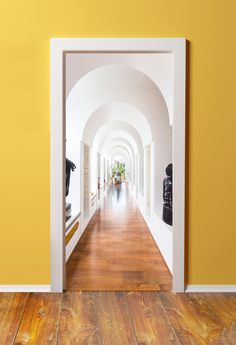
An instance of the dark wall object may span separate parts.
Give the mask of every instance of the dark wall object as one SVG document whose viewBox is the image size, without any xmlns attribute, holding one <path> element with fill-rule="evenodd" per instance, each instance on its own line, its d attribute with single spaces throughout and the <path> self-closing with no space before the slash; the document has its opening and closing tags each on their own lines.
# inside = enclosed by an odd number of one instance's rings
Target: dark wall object
<svg viewBox="0 0 236 345">
<path fill-rule="evenodd" d="M 167 177 L 164 179 L 163 184 L 163 202 L 164 200 L 163 207 L 163 216 L 162 216 L 164 223 L 165 221 L 168 225 L 172 225 L 172 163 L 168 165 L 166 169 L 166 173 Z"/>
<path fill-rule="evenodd" d="M 66 158 L 66 197 L 69 193 L 70 178 L 71 172 L 72 170 L 73 172 L 76 168 L 75 164 L 73 162 Z"/>
<path fill-rule="evenodd" d="M 72 210 L 71 203 L 66 203 L 66 222 L 71 216 L 71 212 Z"/>
</svg>

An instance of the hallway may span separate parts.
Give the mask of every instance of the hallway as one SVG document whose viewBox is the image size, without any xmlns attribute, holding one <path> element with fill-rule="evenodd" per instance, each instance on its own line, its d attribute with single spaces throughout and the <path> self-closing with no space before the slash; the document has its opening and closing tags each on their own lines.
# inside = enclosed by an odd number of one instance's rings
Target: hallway
<svg viewBox="0 0 236 345">
<path fill-rule="evenodd" d="M 67 263 L 66 275 L 67 279 L 67 290 L 98 291 L 170 291 L 172 284 L 172 278 L 160 252 L 155 243 L 131 195 L 127 184 L 123 183 L 110 186 L 106 197 L 102 201 L 100 206 L 91 220 Z"/>
</svg>

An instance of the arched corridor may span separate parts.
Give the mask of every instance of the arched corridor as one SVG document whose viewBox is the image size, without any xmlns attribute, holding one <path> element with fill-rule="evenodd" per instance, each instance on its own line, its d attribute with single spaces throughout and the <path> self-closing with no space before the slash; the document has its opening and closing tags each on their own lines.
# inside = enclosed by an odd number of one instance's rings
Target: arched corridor
<svg viewBox="0 0 236 345">
<path fill-rule="evenodd" d="M 135 201 L 132 197 L 127 183 L 113 184 L 90 222 L 67 263 L 67 290 L 73 290 L 92 291 L 96 290 L 129 291 L 156 291 L 171 290 L 171 275 L 157 246 L 139 211 Z"/>
<path fill-rule="evenodd" d="M 66 232 L 67 288 L 78 290 L 134 290 L 147 291 L 170 290 L 172 285 L 172 204 L 170 205 L 171 219 L 169 223 L 163 221 L 163 180 L 166 176 L 166 167 L 172 164 L 172 75 L 170 71 L 172 67 L 172 58 L 170 54 L 158 55 L 154 58 L 148 55 L 117 55 L 95 54 L 93 61 L 97 60 L 99 64 L 88 66 L 91 61 L 89 54 L 84 55 L 67 53 L 66 58 L 66 157 L 77 166 L 71 174 L 69 190 L 66 196 L 66 210 L 69 210 L 66 225 Z"/>
</svg>

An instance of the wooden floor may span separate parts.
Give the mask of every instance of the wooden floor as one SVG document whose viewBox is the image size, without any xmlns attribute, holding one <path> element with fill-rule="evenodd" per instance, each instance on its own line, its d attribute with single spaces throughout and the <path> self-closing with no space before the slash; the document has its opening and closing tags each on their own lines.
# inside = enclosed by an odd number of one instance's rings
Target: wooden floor
<svg viewBox="0 0 236 345">
<path fill-rule="evenodd" d="M 89 292 L 69 291 L 64 294 L 34 294 L 6 293 L 0 294 L 0 345 L 7 345 L 85 345 L 178 345 L 236 345 L 236 294 L 180 294 L 176 295 L 170 292 Z"/>
<path fill-rule="evenodd" d="M 149 292 L 135 291 L 68 291 L 63 294 L 43 293 L 0 293 L 0 345 L 185 345 L 236 345 L 236 294 L 176 294 L 166 291 L 153 291 Z M 101 209 L 92 220 L 68 265 L 68 289 L 115 289 L 133 290 L 147 289 L 154 290 L 170 288 L 170 276 L 154 243 L 135 205 L 125 189 L 112 191 Z M 90 274 L 84 273 L 89 269 Z"/>
<path fill-rule="evenodd" d="M 67 290 L 100 291 L 171 291 L 172 285 L 172 277 L 138 209 L 134 200 L 131 196 L 128 188 L 126 184 L 122 183 L 111 187 L 101 206 L 93 217 L 69 260 L 67 264 Z"/>
</svg>

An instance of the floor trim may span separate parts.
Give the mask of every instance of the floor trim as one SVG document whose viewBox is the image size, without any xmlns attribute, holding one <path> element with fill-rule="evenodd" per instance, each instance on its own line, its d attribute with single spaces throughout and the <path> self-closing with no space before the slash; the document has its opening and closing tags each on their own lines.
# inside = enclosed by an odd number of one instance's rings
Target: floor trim
<svg viewBox="0 0 236 345">
<path fill-rule="evenodd" d="M 50 292 L 51 290 L 50 285 L 0 285 L 0 292 Z"/>
<path fill-rule="evenodd" d="M 186 294 L 187 293 L 192 292 L 204 292 L 221 293 L 225 293 L 230 292 L 228 293 L 236 292 L 236 285 L 187 285 L 185 289 Z"/>
</svg>

